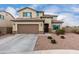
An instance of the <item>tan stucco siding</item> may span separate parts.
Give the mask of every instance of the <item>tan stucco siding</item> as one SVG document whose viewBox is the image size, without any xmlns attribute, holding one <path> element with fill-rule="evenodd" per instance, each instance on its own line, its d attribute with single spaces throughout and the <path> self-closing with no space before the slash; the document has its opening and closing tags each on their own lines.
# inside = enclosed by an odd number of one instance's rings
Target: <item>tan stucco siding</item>
<svg viewBox="0 0 79 59">
<path fill-rule="evenodd" d="M 27 9 L 22 10 L 19 12 L 17 13 L 19 13 L 19 17 L 22 18 L 23 16 L 23 12 L 31 12 L 32 14 L 32 18 L 34 18 L 38 17 L 37 14 L 37 12 L 31 9 L 25 8 Z M 39 15 L 39 16 L 43 16 L 44 14 L 42 11 Z M 24 18 L 26 18 L 25 16 Z M 28 18 L 28 17 L 27 16 L 27 18 Z"/>
<path fill-rule="evenodd" d="M 4 20 L 6 21 L 3 20 L 1 21 L 0 22 L 0 27 L 12 27 L 12 22 L 10 21 Z"/>
<path fill-rule="evenodd" d="M 12 27 L 12 21 L 10 21 L 14 18 L 12 16 L 5 12 L 0 12 L 0 14 L 4 16 L 4 19 L 0 19 L 0 27 Z"/>
<path fill-rule="evenodd" d="M 14 22 L 13 25 L 13 31 L 17 31 L 17 25 L 20 24 L 38 24 L 39 26 L 39 31 L 44 31 L 43 27 L 44 28 L 43 22 Z"/>
<path fill-rule="evenodd" d="M 46 21 L 44 22 L 49 24 L 49 28 L 51 28 L 51 21 L 52 19 L 51 18 L 49 19 L 46 18 L 45 20 Z"/>
<path fill-rule="evenodd" d="M 36 11 L 29 9 L 25 9 L 19 12 L 19 17 L 23 17 L 23 12 L 31 12 L 32 13 L 32 17 L 35 18 L 36 16 Z"/>
<path fill-rule="evenodd" d="M 42 12 L 40 12 L 38 17 L 44 16 L 44 13 Z"/>
</svg>

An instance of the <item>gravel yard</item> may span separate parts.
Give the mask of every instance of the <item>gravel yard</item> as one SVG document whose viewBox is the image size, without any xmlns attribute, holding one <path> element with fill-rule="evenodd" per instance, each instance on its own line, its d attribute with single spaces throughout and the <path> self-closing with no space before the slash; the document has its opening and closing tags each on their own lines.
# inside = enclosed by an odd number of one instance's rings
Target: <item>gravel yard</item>
<svg viewBox="0 0 79 59">
<path fill-rule="evenodd" d="M 57 43 L 56 44 L 52 44 L 50 40 L 49 38 L 48 40 L 46 35 L 38 35 L 38 39 L 35 46 L 34 50 L 44 50 L 57 49 L 78 49 L 79 51 L 79 35 L 78 34 L 68 33 L 64 35 L 65 37 L 65 39 L 61 39 L 60 36 L 54 35 L 56 34 L 51 34 L 52 38 L 54 38 L 55 39 Z"/>
</svg>

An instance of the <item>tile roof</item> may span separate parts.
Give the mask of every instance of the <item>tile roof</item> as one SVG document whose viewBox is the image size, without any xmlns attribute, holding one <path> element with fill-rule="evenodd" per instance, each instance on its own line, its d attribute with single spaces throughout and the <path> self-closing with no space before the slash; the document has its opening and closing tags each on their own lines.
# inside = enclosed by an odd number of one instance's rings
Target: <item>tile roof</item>
<svg viewBox="0 0 79 59">
<path fill-rule="evenodd" d="M 57 20 L 52 20 L 52 23 L 63 23 L 63 21 Z"/>
<path fill-rule="evenodd" d="M 40 17 L 57 17 L 57 15 L 49 15 L 46 14 L 43 16 Z"/>
<path fill-rule="evenodd" d="M 44 20 L 39 18 L 16 18 L 15 20 L 11 20 L 11 21 L 15 21 L 16 23 L 16 21 L 20 22 L 23 21 L 21 22 L 26 21 L 38 21 L 36 22 L 43 21 L 44 23 Z"/>
</svg>

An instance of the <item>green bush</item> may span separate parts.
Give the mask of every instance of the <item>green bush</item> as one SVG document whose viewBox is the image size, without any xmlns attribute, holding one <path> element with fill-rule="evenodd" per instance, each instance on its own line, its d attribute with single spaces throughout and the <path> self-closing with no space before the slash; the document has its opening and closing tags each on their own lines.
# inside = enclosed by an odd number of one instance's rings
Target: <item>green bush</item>
<svg viewBox="0 0 79 59">
<path fill-rule="evenodd" d="M 58 35 L 63 34 L 65 34 L 65 30 L 63 29 L 58 29 L 60 30 L 56 30 L 56 34 Z"/>
</svg>

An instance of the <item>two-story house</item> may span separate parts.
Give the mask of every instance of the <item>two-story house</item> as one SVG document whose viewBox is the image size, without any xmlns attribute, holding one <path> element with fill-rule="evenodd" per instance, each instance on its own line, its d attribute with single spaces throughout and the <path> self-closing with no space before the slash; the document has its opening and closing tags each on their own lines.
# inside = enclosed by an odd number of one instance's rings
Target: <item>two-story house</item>
<svg viewBox="0 0 79 59">
<path fill-rule="evenodd" d="M 10 20 L 15 19 L 10 13 L 4 11 L 0 11 L 0 33 L 5 34 L 13 32 L 12 31 L 12 21 Z"/>
<path fill-rule="evenodd" d="M 64 23 L 62 21 L 58 21 L 57 18 L 59 16 L 55 15 L 47 15 L 43 12 L 45 11 L 38 11 L 31 8 L 25 7 L 27 8 L 23 8 L 18 11 L 19 15 L 19 17 L 18 18 L 11 20 L 13 21 L 12 25 L 13 24 L 12 26 L 14 28 L 12 29 L 13 33 L 22 33 L 20 34 L 27 33 L 46 33 L 53 32 L 53 31 L 61 28 L 61 24 Z"/>
</svg>

